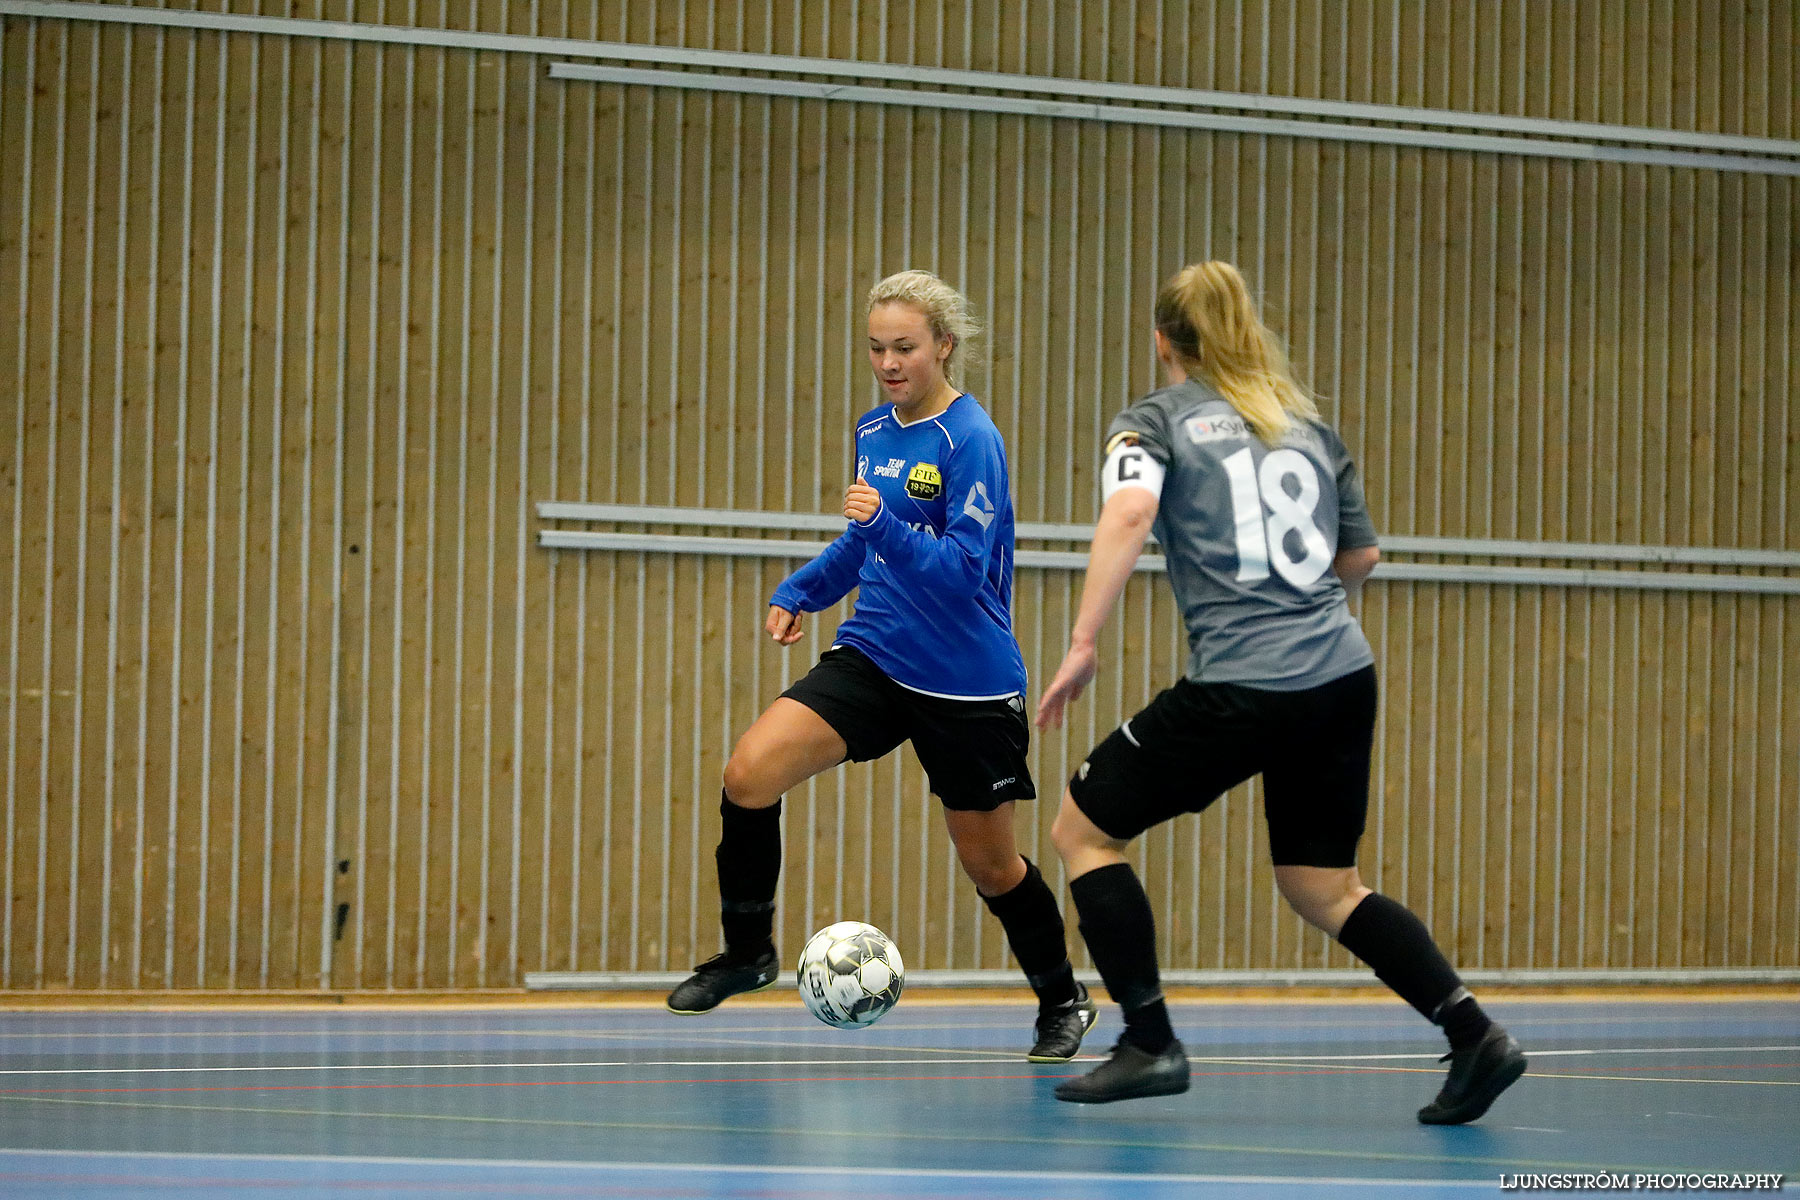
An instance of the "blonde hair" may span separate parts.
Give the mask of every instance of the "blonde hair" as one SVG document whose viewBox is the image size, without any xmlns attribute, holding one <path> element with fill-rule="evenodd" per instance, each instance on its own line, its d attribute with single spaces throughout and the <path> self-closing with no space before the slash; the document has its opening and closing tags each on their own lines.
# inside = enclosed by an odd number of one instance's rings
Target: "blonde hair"
<svg viewBox="0 0 1800 1200">
<path fill-rule="evenodd" d="M 966 297 L 934 274 L 921 270 L 905 270 L 882 279 L 870 290 L 865 316 L 882 304 L 899 303 L 913 307 L 925 317 L 933 337 L 940 342 L 949 341 L 952 348 L 944 363 L 945 378 L 953 387 L 958 385 L 957 365 L 960 357 L 965 364 L 973 359 L 975 351 L 968 345 L 981 331 Z"/>
<path fill-rule="evenodd" d="M 1198 376 L 1222 393 L 1266 445 L 1277 445 L 1300 419 L 1319 420 L 1317 404 L 1293 378 L 1281 345 L 1259 318 L 1245 281 L 1234 266 L 1220 260 L 1187 265 L 1164 284 L 1155 305 L 1155 328 L 1164 335 L 1179 365 L 1191 377 Z"/>
</svg>

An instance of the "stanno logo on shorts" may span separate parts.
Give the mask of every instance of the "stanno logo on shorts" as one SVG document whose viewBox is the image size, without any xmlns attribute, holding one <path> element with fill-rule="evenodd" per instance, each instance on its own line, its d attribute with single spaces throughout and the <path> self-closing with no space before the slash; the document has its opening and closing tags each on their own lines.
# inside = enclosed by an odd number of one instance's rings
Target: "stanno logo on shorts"
<svg viewBox="0 0 1800 1200">
<path fill-rule="evenodd" d="M 1006 778 L 998 781 L 993 784 L 991 790 L 998 790 L 1003 787 L 1016 782 L 1017 776 Z"/>
</svg>

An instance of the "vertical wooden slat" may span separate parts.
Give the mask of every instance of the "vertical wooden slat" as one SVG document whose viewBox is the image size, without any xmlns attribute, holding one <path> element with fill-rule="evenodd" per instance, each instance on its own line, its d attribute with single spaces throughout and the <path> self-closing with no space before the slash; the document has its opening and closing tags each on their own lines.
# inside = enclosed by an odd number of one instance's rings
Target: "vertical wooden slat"
<svg viewBox="0 0 1800 1200">
<path fill-rule="evenodd" d="M 43 634 L 36 683 L 40 754 L 36 795 L 40 806 L 35 854 L 34 970 L 40 982 L 67 987 L 69 969 L 63 951 L 72 933 L 68 920 L 68 895 L 72 881 L 65 851 L 71 837 L 77 770 L 73 715 L 73 651 L 82 631 L 54 618 L 73 606 L 79 560 L 69 546 L 78 503 L 80 386 L 70 375 L 79 370 L 79 351 L 70 336 L 79 333 L 80 317 L 69 311 L 74 273 L 66 259 L 70 240 L 67 218 L 70 160 L 70 37 L 66 26 L 43 43 L 38 71 L 53 102 L 44 106 L 45 185 L 36 198 L 50 227 L 44 276 L 46 310 L 41 317 L 44 385 L 49 410 L 45 415 L 45 502 L 42 509 L 41 574 L 36 583 L 42 605 Z"/>
<path fill-rule="evenodd" d="M 419 253 L 389 256 L 385 272 L 392 300 L 379 308 L 389 330 L 381 341 L 394 373 L 373 403 L 382 415 L 388 456 L 379 477 L 394 489 L 389 510 L 395 523 L 379 561 L 392 585 L 384 586 L 372 620 L 390 623 L 383 656 L 387 675 L 388 810 L 384 840 L 386 871 L 376 884 L 385 890 L 384 973 L 387 987 L 419 986 L 418 930 L 423 920 L 421 850 L 429 843 L 415 822 L 428 811 L 428 789 L 420 743 L 429 710 L 430 674 L 422 653 L 431 622 L 412 620 L 408 603 L 428 596 L 425 558 L 429 552 L 420 517 L 429 482 L 414 477 L 412 467 L 426 465 L 418 451 L 424 419 L 416 421 L 410 399 L 413 382 L 430 380 L 435 360 L 418 328 L 431 309 L 436 260 Z M 433 162 L 420 160 L 434 140 L 418 50 L 403 50 L 403 67 L 394 71 L 382 121 L 395 129 L 393 182 L 383 190 L 384 202 L 397 210 L 397 218 L 382 217 L 381 225 L 399 245 L 424 249 L 435 235 Z"/>
<path fill-rule="evenodd" d="M 123 491 L 123 323 L 124 219 L 125 181 L 121 169 L 96 174 L 92 211 L 97 259 L 109 246 L 104 277 L 95 279 L 91 334 L 97 350 L 93 376 L 95 421 L 109 447 L 106 492 L 108 507 L 105 583 L 105 658 L 96 692 L 104 695 L 99 836 L 85 865 L 82 882 L 94 911 L 87 937 L 94 960 L 84 985 L 103 988 L 114 982 L 114 965 L 122 945 L 115 940 L 115 838 L 123 823 L 122 760 L 127 756 L 118 736 L 122 712 L 130 696 L 120 677 L 122 577 L 126 569 L 122 546 L 126 512 Z M 129 88 L 128 69 L 106 71 L 98 85 L 98 142 L 111 152 L 125 136 L 129 125 L 125 108 Z M 109 31 L 95 41 L 93 69 L 99 74 L 103 48 L 107 62 L 118 65 L 126 36 L 122 31 Z"/>
<path fill-rule="evenodd" d="M 108 115 L 101 94 L 100 29 L 72 29 L 69 50 L 68 186 L 64 206 L 72 269 L 79 269 L 79 284 L 72 283 L 71 352 L 80 364 L 73 393 L 80 398 L 75 501 L 80 506 L 73 523 L 77 558 L 75 611 L 76 641 L 68 715 L 73 723 L 70 840 L 63 853 L 68 864 L 67 913 L 66 977 L 72 987 L 95 987 L 104 965 L 102 891 L 92 886 L 100 874 L 107 813 L 104 774 L 111 757 L 105 754 L 108 688 L 105 602 L 112 563 L 98 547 L 110 544 L 103 511 L 92 498 L 107 491 L 110 472 L 109 422 L 103 409 L 89 401 L 101 388 L 105 352 L 91 332 L 105 320 L 102 248 L 109 233 L 97 220 L 103 202 L 99 156 Z"/>
<path fill-rule="evenodd" d="M 188 548 L 194 607 L 192 649 L 193 672 L 184 703 L 195 713 L 195 727 L 186 739 L 191 758 L 182 777 L 198 783 L 184 794 L 181 844 L 185 939 L 180 952 L 188 964 L 182 983 L 191 987 L 208 987 L 215 960 L 210 953 L 220 925 L 213 899 L 213 844 L 219 824 L 214 804 L 228 795 L 229 776 L 215 750 L 223 698 L 219 666 L 220 639 L 230 615 L 221 611 L 219 479 L 222 391 L 222 326 L 217 309 L 223 272 L 220 136 L 223 130 L 219 65 L 224 47 L 219 39 L 196 40 L 189 57 L 188 92 L 193 115 L 187 130 L 186 224 L 193 230 L 187 252 L 189 276 L 183 318 L 190 347 L 185 382 L 192 433 L 186 505 L 193 514 Z"/>
<path fill-rule="evenodd" d="M 8 987 L 34 985 L 41 979 L 34 911 L 24 898 L 38 876 L 31 858 L 37 836 L 43 738 L 39 733 L 45 685 L 41 663 L 48 625 L 41 598 L 45 544 L 42 525 L 51 504 L 45 472 L 45 406 L 19 403 L 16 407 L 11 473 L 15 492 L 11 590 L 7 800 L 4 893 L 4 954 L 0 983 Z M 33 315 L 43 314 L 50 267 L 46 250 L 52 227 L 42 216 L 43 136 L 37 94 L 42 51 L 36 22 L 10 39 L 7 80 L 18 80 L 22 95 L 9 94 L 11 178 L 17 178 L 17 233 L 9 242 L 18 263 L 7 282 L 16 282 L 12 351 L 16 362 L 14 394 L 20 398 L 53 394 L 39 375 L 45 356 Z"/>
<path fill-rule="evenodd" d="M 411 124 L 404 120 L 417 81 L 412 51 L 394 48 L 374 55 L 376 70 L 358 70 L 354 84 L 359 119 L 369 122 L 372 134 L 355 148 L 353 162 L 369 215 L 356 250 L 364 283 L 350 299 L 364 359 L 359 372 L 365 392 L 361 477 L 351 485 L 360 493 L 363 519 L 357 535 L 363 556 L 361 601 L 365 623 L 359 663 L 365 719 L 357 737 L 361 804 L 353 882 L 354 974 L 359 986 L 392 988 L 399 985 L 398 941 L 404 856 L 401 849 L 403 728 L 398 711 L 402 692 L 402 611 L 397 591 L 409 563 L 403 520 L 410 494 L 407 468 L 405 391 L 410 367 L 405 330 L 411 316 L 410 276 L 385 249 L 390 241 L 408 245 L 412 233 Z"/>
<path fill-rule="evenodd" d="M 137 601 L 137 748 L 132 849 L 125 872 L 131 887 L 130 928 L 133 934 L 128 986 L 142 987 L 162 981 L 154 967 L 156 921 L 153 911 L 151 817 L 154 781 L 159 775 L 156 748 L 163 740 L 155 734 L 167 707 L 151 701 L 168 654 L 166 640 L 153 628 L 152 597 L 168 595 L 156 572 L 156 485 L 162 477 L 165 440 L 158 435 L 158 417 L 167 406 L 156 384 L 154 352 L 158 293 L 161 109 L 159 102 L 165 47 L 161 33 L 144 30 L 133 39 L 145 49 L 142 74 L 134 76 L 130 102 L 134 129 L 131 176 L 139 182 L 132 189 L 132 219 L 126 240 L 142 239 L 131 258 L 140 269 L 126 283 L 127 290 L 140 298 L 127 337 L 132 364 L 128 387 L 144 399 L 139 437 L 152 451 L 144 455 L 136 519 L 140 529 Z"/>
<path fill-rule="evenodd" d="M 467 269 L 461 248 L 468 244 L 463 192 L 468 176 L 465 143 L 469 123 L 466 110 L 453 111 L 454 86 L 465 86 L 467 66 L 443 51 L 419 56 L 429 63 L 430 92 L 419 100 L 428 107 L 431 138 L 417 147 L 431 165 L 418 179 L 431 182 L 430 301 L 423 390 L 436 401 L 425 406 L 425 484 L 422 497 L 423 563 L 425 614 L 421 653 L 424 704 L 418 736 L 420 787 L 417 868 L 418 887 L 414 955 L 418 987 L 452 987 L 459 918 L 454 883 L 461 869 L 456 853 L 462 783 L 460 725 L 456 723 L 457 696 L 462 687 L 462 637 L 458 623 L 458 536 L 451 515 L 463 511 L 463 466 L 460 447 L 466 445 L 467 375 L 460 358 L 465 339 L 447 334 L 447 328 L 462 328 L 466 307 L 462 294 Z"/>
<path fill-rule="evenodd" d="M 14 315 L 0 325 L 0 361 L 5 363 L 14 396 L 25 395 L 28 304 L 24 301 L 30 285 L 29 214 L 31 145 L 29 113 L 33 102 L 29 86 L 22 97 L 11 90 L 32 71 L 26 46 L 36 27 L 0 20 L 0 170 L 18 185 L 0 190 L 0 262 L 13 269 L 0 271 L 0 309 Z M 0 467 L 0 485 L 8 496 L 5 540 L 2 544 L 6 606 L 5 811 L 0 855 L 0 986 L 13 986 L 15 837 L 19 798 L 21 631 L 25 510 L 25 405 L 14 403 L 10 419 L 0 429 L 10 453 Z"/>
</svg>

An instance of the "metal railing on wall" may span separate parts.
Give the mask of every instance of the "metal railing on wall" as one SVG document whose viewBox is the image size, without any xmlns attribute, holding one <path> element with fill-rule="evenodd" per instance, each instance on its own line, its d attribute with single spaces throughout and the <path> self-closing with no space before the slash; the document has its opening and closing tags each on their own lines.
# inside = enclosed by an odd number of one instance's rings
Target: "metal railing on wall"
<svg viewBox="0 0 1800 1200">
<path fill-rule="evenodd" d="M 1447 563 L 1382 560 L 1374 578 L 1391 581 L 1800 595 L 1800 575 L 1745 573 L 1752 571 L 1800 571 L 1800 551 L 1525 541 L 1521 540 L 1394 536 L 1382 539 L 1384 553 L 1461 558 L 1526 559 L 1737 568 L 1737 572 L 1704 571 L 1684 572 L 1584 567 L 1552 567 L 1496 563 Z M 844 521 L 831 515 L 552 501 L 536 505 L 540 520 L 738 529 L 746 535 L 719 536 L 556 528 L 539 529 L 537 544 L 544 549 L 643 551 L 689 555 L 792 559 L 813 557 L 826 543 L 762 538 L 751 535 L 776 532 L 839 532 Z M 1014 559 L 1019 567 L 1081 570 L 1088 560 L 1085 549 L 1019 548 Z M 1027 542 L 1086 543 L 1092 531 L 1087 526 L 1023 522 L 1017 527 L 1017 538 Z M 1160 572 L 1166 569 L 1161 555 L 1147 554 L 1138 560 L 1138 571 Z"/>
<path fill-rule="evenodd" d="M 571 39 L 55 0 L 0 0 L 0 14 L 421 46 L 426 45 L 616 62 L 655 63 L 666 69 L 553 61 L 548 74 L 557 79 L 1073 119 L 1576 160 L 1635 163 L 1770 175 L 1800 176 L 1800 143 L 1783 139 L 1344 101 L 1336 101 L 836 59 Z M 768 78 L 767 74 L 829 77 L 833 80 Z M 898 87 L 870 86 L 862 80 L 905 85 Z"/>
</svg>

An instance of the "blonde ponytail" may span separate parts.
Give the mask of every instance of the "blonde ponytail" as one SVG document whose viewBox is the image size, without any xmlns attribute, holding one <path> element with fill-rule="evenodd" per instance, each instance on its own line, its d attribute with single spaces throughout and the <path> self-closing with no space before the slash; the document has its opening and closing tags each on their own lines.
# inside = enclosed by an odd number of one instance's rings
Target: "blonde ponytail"
<svg viewBox="0 0 1800 1200">
<path fill-rule="evenodd" d="M 1203 379 L 1222 394 L 1266 445 L 1278 445 L 1298 421 L 1320 419 L 1316 404 L 1293 378 L 1279 343 L 1259 318 L 1245 282 L 1235 267 L 1219 260 L 1186 266 L 1167 281 L 1156 299 L 1155 321 L 1185 373 Z"/>
</svg>

